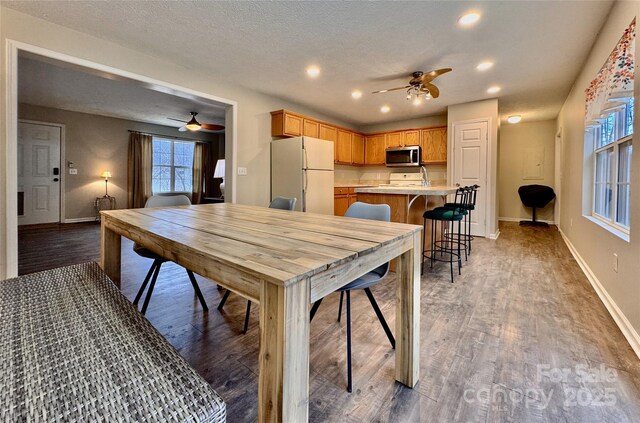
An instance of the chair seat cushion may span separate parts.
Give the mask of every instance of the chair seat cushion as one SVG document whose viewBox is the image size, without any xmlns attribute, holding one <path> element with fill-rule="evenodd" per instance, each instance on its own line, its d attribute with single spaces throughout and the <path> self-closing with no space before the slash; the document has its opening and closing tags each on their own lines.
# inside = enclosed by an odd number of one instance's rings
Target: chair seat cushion
<svg viewBox="0 0 640 423">
<path fill-rule="evenodd" d="M 461 221 L 468 212 L 463 210 L 456 210 L 448 209 L 443 207 L 439 207 L 432 210 L 427 211 L 423 214 L 423 218 L 432 220 L 451 221 Z"/>
<path fill-rule="evenodd" d="M 222 399 L 136 309 L 105 274 L 96 263 L 85 263 L 31 274 L 0 282 L 0 340 L 0 368 L 0 421 L 67 422 L 225 422 L 226 408 Z"/>
<path fill-rule="evenodd" d="M 385 264 L 369 272 L 339 289 L 338 291 L 344 291 L 358 289 L 362 289 L 367 288 L 376 284 L 384 277 L 386 273 L 390 263 L 385 263 Z"/>
<path fill-rule="evenodd" d="M 133 248 L 134 252 L 143 257 L 156 260 L 161 260 L 164 262 L 169 261 L 160 256 L 144 247 L 136 243 L 135 242 Z"/>
<path fill-rule="evenodd" d="M 475 205 L 471 204 L 453 203 L 445 203 L 443 207 L 449 209 L 462 208 L 466 210 L 475 210 Z"/>
</svg>

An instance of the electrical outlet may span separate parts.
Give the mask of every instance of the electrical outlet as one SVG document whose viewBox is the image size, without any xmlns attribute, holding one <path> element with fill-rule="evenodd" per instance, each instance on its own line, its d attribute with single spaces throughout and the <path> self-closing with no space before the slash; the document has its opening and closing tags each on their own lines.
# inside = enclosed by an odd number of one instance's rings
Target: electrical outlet
<svg viewBox="0 0 640 423">
<path fill-rule="evenodd" d="M 237 174 L 240 176 L 246 176 L 247 174 L 247 168 L 245 167 L 238 167 L 237 170 Z"/>
<path fill-rule="evenodd" d="M 72 175 L 77 175 L 78 173 L 78 169 L 74 168 L 70 168 L 69 170 L 69 174 Z"/>
<path fill-rule="evenodd" d="M 615 252 L 613 255 L 613 268 L 614 272 L 618 273 L 618 256 Z"/>
</svg>

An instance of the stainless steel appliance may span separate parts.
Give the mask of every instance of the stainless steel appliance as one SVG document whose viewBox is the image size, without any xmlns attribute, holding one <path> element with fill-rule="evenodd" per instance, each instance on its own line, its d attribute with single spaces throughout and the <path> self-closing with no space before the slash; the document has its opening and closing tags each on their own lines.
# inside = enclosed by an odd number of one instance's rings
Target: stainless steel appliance
<svg viewBox="0 0 640 423">
<path fill-rule="evenodd" d="M 420 146 L 407 146 L 405 147 L 401 147 L 387 148 L 385 152 L 385 163 L 387 167 L 416 167 L 420 166 L 421 154 L 421 150 Z"/>
<path fill-rule="evenodd" d="M 278 197 L 297 198 L 296 210 L 301 211 L 333 215 L 334 209 L 334 147 L 333 142 L 307 137 L 299 137 L 271 141 L 271 199 Z"/>
</svg>

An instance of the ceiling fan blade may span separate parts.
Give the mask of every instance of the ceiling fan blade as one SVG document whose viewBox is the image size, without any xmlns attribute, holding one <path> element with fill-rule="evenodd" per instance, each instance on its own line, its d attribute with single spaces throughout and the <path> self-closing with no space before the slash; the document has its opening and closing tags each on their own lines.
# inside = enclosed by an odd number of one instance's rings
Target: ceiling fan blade
<svg viewBox="0 0 640 423">
<path fill-rule="evenodd" d="M 422 85 L 421 91 L 428 91 L 431 97 L 435 99 L 439 97 L 440 93 L 438 87 L 428 82 Z"/>
<path fill-rule="evenodd" d="M 378 93 L 383 93 L 397 90 L 406 89 L 410 88 L 411 86 L 412 85 L 407 85 L 409 86 L 400 87 L 389 89 L 388 89 L 377 91 L 372 92 L 373 94 Z"/>
<path fill-rule="evenodd" d="M 422 75 L 422 81 L 423 83 L 427 83 L 432 81 L 439 76 L 445 73 L 452 71 L 452 69 L 450 68 L 443 68 L 441 69 L 433 70 Z"/>
<path fill-rule="evenodd" d="M 167 117 L 167 119 L 179 122 L 185 123 L 187 122 L 186 120 L 171 118 L 172 117 Z"/>
<path fill-rule="evenodd" d="M 204 129 L 213 131 L 224 130 L 225 128 L 225 127 L 221 125 L 211 124 L 202 123 L 201 126 Z"/>
<path fill-rule="evenodd" d="M 187 130 L 186 126 L 184 125 L 179 128 L 178 129 L 179 132 L 186 132 Z"/>
</svg>

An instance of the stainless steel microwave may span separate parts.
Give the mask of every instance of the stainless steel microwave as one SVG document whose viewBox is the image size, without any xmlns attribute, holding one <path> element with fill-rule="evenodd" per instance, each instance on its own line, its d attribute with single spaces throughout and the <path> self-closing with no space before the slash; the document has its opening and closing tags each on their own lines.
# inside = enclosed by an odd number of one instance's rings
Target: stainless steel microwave
<svg viewBox="0 0 640 423">
<path fill-rule="evenodd" d="M 387 167 L 403 167 L 420 166 L 421 154 L 421 146 L 407 146 L 405 147 L 401 147 L 387 148 L 385 152 L 385 163 Z"/>
</svg>

